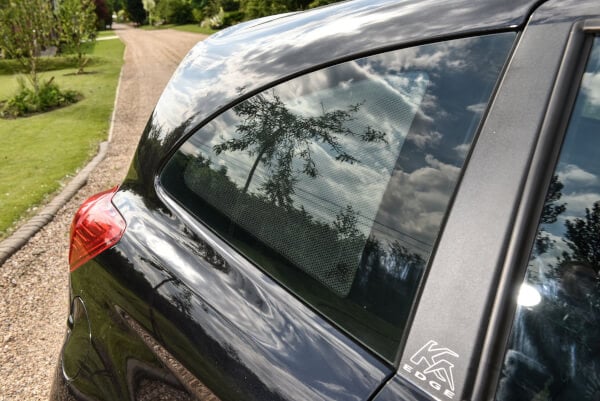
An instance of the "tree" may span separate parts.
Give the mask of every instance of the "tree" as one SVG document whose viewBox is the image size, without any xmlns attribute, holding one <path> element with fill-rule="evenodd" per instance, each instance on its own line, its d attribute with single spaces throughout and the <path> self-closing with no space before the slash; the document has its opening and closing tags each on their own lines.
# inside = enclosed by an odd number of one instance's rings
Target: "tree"
<svg viewBox="0 0 600 401">
<path fill-rule="evenodd" d="M 66 45 L 67 49 L 75 53 L 77 62 L 77 74 L 83 73 L 85 66 L 89 60 L 85 55 L 87 51 L 93 44 L 95 40 L 96 26 L 96 6 L 93 0 L 63 0 L 59 3 L 58 14 L 60 25 L 60 35 L 61 39 Z"/>
<path fill-rule="evenodd" d="M 592 209 L 585 208 L 585 214 L 584 218 L 576 218 L 565 222 L 566 231 L 565 236 L 565 241 L 571 252 L 563 252 L 562 258 L 559 262 L 559 265 L 563 265 L 567 262 L 572 261 L 576 261 L 580 263 L 584 263 L 590 267 L 597 273 L 600 271 L 600 201 L 596 201 L 593 205 Z"/>
<path fill-rule="evenodd" d="M 39 92 L 40 85 L 38 73 L 42 51 L 57 43 L 56 26 L 49 0 L 20 0 L 11 2 L 4 8 L 0 9 L 0 46 L 9 57 L 17 60 L 23 70 L 28 71 L 27 77 L 32 86 L 36 97 Z"/>
<path fill-rule="evenodd" d="M 310 8 L 314 8 L 330 4 L 340 1 L 341 0 L 314 0 L 307 6 Z"/>
<path fill-rule="evenodd" d="M 157 19 L 170 23 L 179 24 L 184 24 L 189 22 L 193 22 L 193 16 L 191 4 L 185 0 L 162 0 L 155 5 L 154 11 Z M 144 0 L 144 2 L 151 1 L 153 0 Z"/>
<path fill-rule="evenodd" d="M 548 225 L 556 222 L 558 215 L 562 214 L 566 209 L 566 203 L 558 203 L 558 202 L 562 196 L 562 190 L 564 186 L 558 179 L 558 175 L 553 175 L 545 201 L 540 221 L 540 225 Z M 547 232 L 541 226 L 535 240 L 535 250 L 537 255 L 540 255 L 550 250 L 554 245 Z"/>
<path fill-rule="evenodd" d="M 107 26 L 112 26 L 112 13 L 113 7 L 105 0 L 94 0 L 95 6 L 95 12 L 97 19 L 97 30 L 103 30 Z"/>
<path fill-rule="evenodd" d="M 287 2 L 283 1 L 271 0 L 242 0 L 240 6 L 243 11 L 246 18 L 248 19 L 252 19 L 270 15 L 282 13 L 290 11 Z"/>
<path fill-rule="evenodd" d="M 330 111 L 323 110 L 321 115 L 306 117 L 292 113 L 273 89 L 255 96 L 239 104 L 232 109 L 242 120 L 236 127 L 237 137 L 213 146 L 216 155 L 228 151 L 247 151 L 254 160 L 242 191 L 246 193 L 259 163 L 263 163 L 270 171 L 270 175 L 262 188 L 272 202 L 282 207 L 290 204 L 296 179 L 293 174 L 292 163 L 294 159 L 300 159 L 302 166 L 302 173 L 314 179 L 319 173 L 311 152 L 311 143 L 323 143 L 330 148 L 336 160 L 352 164 L 359 161 L 344 149 L 340 141 L 340 137 L 355 137 L 366 142 L 386 142 L 385 133 L 367 127 L 364 132 L 356 133 L 345 125 L 353 119 L 361 104 L 351 105 L 345 109 L 338 109 Z"/>
<path fill-rule="evenodd" d="M 128 16 L 129 16 L 130 20 L 134 22 L 139 24 L 143 24 L 146 18 L 146 12 L 144 8 L 141 0 L 126 0 L 125 8 Z"/>
<path fill-rule="evenodd" d="M 107 4 L 110 11 L 113 12 L 117 12 L 123 9 L 124 9 L 124 0 L 107 0 Z M 111 17 L 112 19 L 112 14 Z"/>
<path fill-rule="evenodd" d="M 143 7 L 146 12 L 147 12 L 148 18 L 148 22 L 153 25 L 154 19 L 154 11 L 156 7 L 156 3 L 155 0 L 142 0 Z"/>
</svg>

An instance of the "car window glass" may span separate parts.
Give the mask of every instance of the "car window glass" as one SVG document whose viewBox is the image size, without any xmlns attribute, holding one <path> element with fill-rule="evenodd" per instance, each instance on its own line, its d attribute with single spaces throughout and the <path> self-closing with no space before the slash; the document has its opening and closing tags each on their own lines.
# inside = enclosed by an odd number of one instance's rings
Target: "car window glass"
<svg viewBox="0 0 600 401">
<path fill-rule="evenodd" d="M 398 50 L 346 62 L 301 76 L 266 90 L 232 107 L 202 127 L 180 147 L 161 174 L 161 186 L 195 216 L 291 291 L 350 334 L 391 362 L 394 358 L 414 298 L 471 143 L 514 38 L 513 32 L 468 38 Z"/>
<path fill-rule="evenodd" d="M 600 290 L 598 276 L 600 269 L 600 40 L 596 38 L 587 65 L 555 171 L 548 191 L 524 283 L 522 287 L 499 388 L 496 400 L 598 400 L 600 396 Z"/>
</svg>

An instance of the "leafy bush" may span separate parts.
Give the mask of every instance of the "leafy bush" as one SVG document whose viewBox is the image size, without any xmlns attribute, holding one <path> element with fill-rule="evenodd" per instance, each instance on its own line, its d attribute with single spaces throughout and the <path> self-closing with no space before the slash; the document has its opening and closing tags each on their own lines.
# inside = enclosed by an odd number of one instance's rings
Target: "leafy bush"
<svg viewBox="0 0 600 401">
<path fill-rule="evenodd" d="M 112 11 L 109 5 L 106 0 L 94 0 L 95 6 L 95 12 L 97 19 L 96 25 L 98 30 L 105 30 L 107 26 L 112 26 Z"/>
<path fill-rule="evenodd" d="M 0 115 L 4 118 L 14 118 L 40 112 L 46 111 L 71 104 L 78 101 L 83 97 L 78 92 L 67 90 L 61 91 L 57 84 L 53 83 L 53 78 L 41 84 L 38 91 L 37 96 L 33 89 L 27 86 L 24 80 L 20 77 L 18 92 L 11 98 L 5 102 L 0 111 Z"/>
<path fill-rule="evenodd" d="M 172 13 L 170 16 L 172 23 L 179 24 L 185 24 L 190 22 L 194 22 L 193 19 L 192 9 L 191 5 L 185 2 L 177 2 L 173 8 Z"/>
<path fill-rule="evenodd" d="M 155 9 L 156 16 L 165 23 L 174 24 L 185 24 L 193 21 L 192 6 L 188 2 L 181 0 L 163 0 L 158 2 Z"/>
<path fill-rule="evenodd" d="M 37 71 L 41 72 L 65 69 L 73 68 L 77 68 L 77 61 L 74 57 L 60 56 L 55 56 L 53 57 L 41 57 L 37 66 Z M 11 59 L 0 59 L 0 75 L 25 74 L 29 72 L 28 68 L 21 65 L 17 60 Z M 98 64 L 98 60 L 91 59 L 87 66 Z M 66 50 L 59 47 L 59 52 L 64 53 Z"/>
<path fill-rule="evenodd" d="M 225 12 L 229 12 L 236 11 L 240 10 L 240 2 L 237 0 L 221 0 L 221 6 Z"/>
<path fill-rule="evenodd" d="M 214 29 L 219 29 L 223 27 L 223 22 L 225 17 L 225 13 L 221 7 L 218 13 L 218 14 L 205 18 L 200 25 L 202 27 Z"/>
<path fill-rule="evenodd" d="M 223 26 L 226 27 L 231 26 L 244 20 L 244 13 L 241 11 L 234 11 L 230 12 L 226 12 L 224 13 L 223 22 Z"/>
<path fill-rule="evenodd" d="M 314 8 L 330 4 L 331 4 L 336 2 L 340 0 L 314 0 L 307 6 L 310 8 Z"/>
<path fill-rule="evenodd" d="M 192 10 L 192 14 L 194 22 L 199 23 L 204 19 L 204 15 L 201 9 L 195 8 Z"/>
</svg>

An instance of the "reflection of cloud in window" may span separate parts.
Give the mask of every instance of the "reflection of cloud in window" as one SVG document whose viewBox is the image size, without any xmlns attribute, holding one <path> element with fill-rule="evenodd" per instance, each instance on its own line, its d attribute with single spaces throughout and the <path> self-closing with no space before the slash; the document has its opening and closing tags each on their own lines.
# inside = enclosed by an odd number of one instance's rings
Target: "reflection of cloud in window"
<svg viewBox="0 0 600 401">
<path fill-rule="evenodd" d="M 457 145 L 457 146 L 453 148 L 453 149 L 462 160 L 464 160 L 470 148 L 470 143 L 465 143 L 463 144 Z"/>
<path fill-rule="evenodd" d="M 424 149 L 438 144 L 442 139 L 442 134 L 436 131 L 430 132 L 432 131 L 416 131 L 416 130 L 410 133 L 412 134 L 406 139 L 411 142 L 420 149 Z"/>
<path fill-rule="evenodd" d="M 334 219 L 336 214 L 347 205 L 352 205 L 354 209 L 358 211 L 360 215 L 358 228 L 367 236 L 379 205 L 379 199 L 385 190 L 390 174 L 391 168 L 378 168 L 363 163 L 355 164 L 341 163 L 335 160 L 322 148 L 318 146 L 313 146 L 314 160 L 319 169 L 325 173 L 314 179 L 299 174 L 295 199 L 296 207 L 303 206 L 309 213 L 323 221 L 329 223 Z M 379 156 L 383 158 L 383 163 L 393 165 L 397 154 L 389 153 L 386 158 L 385 152 L 380 152 Z"/>
<path fill-rule="evenodd" d="M 586 208 L 591 209 L 594 203 L 600 201 L 600 194 L 591 192 L 580 193 L 575 192 L 563 195 L 560 201 L 567 203 L 567 212 L 559 216 L 559 220 L 565 221 L 567 219 L 571 220 L 575 217 L 580 217 L 584 216 Z"/>
<path fill-rule="evenodd" d="M 585 92 L 587 96 L 588 102 L 590 106 L 600 107 L 600 72 L 590 73 L 589 72 L 584 74 L 584 77 L 582 83 L 582 87 Z"/>
<path fill-rule="evenodd" d="M 487 106 L 487 103 L 476 103 L 478 104 L 474 104 L 467 106 L 467 110 L 478 114 L 482 114 L 485 110 Z"/>
<path fill-rule="evenodd" d="M 444 69 L 445 70 L 464 70 L 471 67 L 465 63 L 465 49 L 472 43 L 472 39 L 463 39 L 454 41 L 441 43 L 428 46 L 424 46 L 406 49 L 401 52 L 393 52 L 387 53 L 374 57 L 374 61 L 379 61 L 391 68 L 406 69 L 426 69 L 432 71 Z"/>
<path fill-rule="evenodd" d="M 598 181 L 598 177 L 591 173 L 582 169 L 578 166 L 573 164 L 566 164 L 559 169 L 558 176 L 559 180 L 566 186 L 571 185 L 595 185 Z"/>
<path fill-rule="evenodd" d="M 381 219 L 399 231 L 423 240 L 432 246 L 445 211 L 450 195 L 449 189 L 452 189 L 461 169 L 453 165 L 440 162 L 429 154 L 425 158 L 427 165 L 412 172 L 397 171 L 391 179 L 389 185 L 394 189 L 383 199 Z"/>
</svg>

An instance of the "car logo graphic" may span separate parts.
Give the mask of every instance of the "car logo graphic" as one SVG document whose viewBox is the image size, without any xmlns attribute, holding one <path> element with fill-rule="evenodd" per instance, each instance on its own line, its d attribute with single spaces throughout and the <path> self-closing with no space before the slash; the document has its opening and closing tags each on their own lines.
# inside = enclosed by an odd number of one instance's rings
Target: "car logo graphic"
<svg viewBox="0 0 600 401">
<path fill-rule="evenodd" d="M 445 347 L 439 347 L 436 341 L 430 340 L 414 354 L 410 357 L 410 362 L 415 365 L 404 364 L 403 369 L 407 372 L 413 374 L 416 378 L 424 382 L 428 382 L 433 389 L 438 391 L 442 391 L 445 396 L 453 399 L 455 387 L 453 372 L 454 364 L 451 360 L 460 356 L 457 353 Z M 445 391 L 442 390 L 446 387 Z"/>
</svg>

